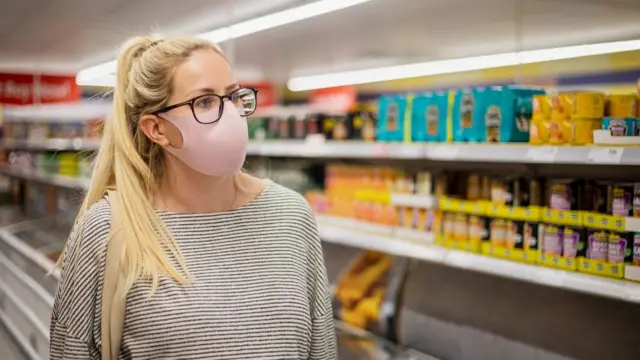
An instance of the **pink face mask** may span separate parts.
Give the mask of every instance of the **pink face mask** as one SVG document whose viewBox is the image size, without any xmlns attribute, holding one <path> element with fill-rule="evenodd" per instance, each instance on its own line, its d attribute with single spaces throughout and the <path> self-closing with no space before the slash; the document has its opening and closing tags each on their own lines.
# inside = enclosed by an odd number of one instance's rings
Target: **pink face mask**
<svg viewBox="0 0 640 360">
<path fill-rule="evenodd" d="M 199 123 L 192 114 L 186 115 L 178 115 L 170 113 L 165 113 L 160 116 L 168 120 L 181 131 L 183 142 L 182 148 L 178 149 L 171 146 L 164 148 L 189 166 L 195 170 L 206 175 L 221 177 L 233 175 L 240 171 L 245 161 L 248 141 L 248 128 L 246 119 L 242 118 L 232 103 L 225 103 L 222 116 L 218 121 L 211 123 L 218 115 L 218 109 L 197 115 L 199 119 L 206 124 Z"/>
</svg>

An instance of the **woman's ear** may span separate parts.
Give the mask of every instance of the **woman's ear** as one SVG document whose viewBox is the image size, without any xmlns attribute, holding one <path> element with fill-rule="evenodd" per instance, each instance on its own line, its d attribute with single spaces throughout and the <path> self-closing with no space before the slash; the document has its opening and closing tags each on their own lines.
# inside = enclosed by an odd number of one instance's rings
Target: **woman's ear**
<svg viewBox="0 0 640 360">
<path fill-rule="evenodd" d="M 144 114 L 140 119 L 138 125 L 140 130 L 152 141 L 163 147 L 170 146 L 170 141 L 166 135 L 164 130 L 165 126 L 163 124 L 167 120 L 162 119 L 155 115 Z"/>
<path fill-rule="evenodd" d="M 141 117 L 138 125 L 140 129 L 149 139 L 162 147 L 166 147 L 170 146 L 177 149 L 183 148 L 183 140 L 181 132 L 177 128 L 177 127 L 167 120 L 159 116 L 147 114 Z"/>
</svg>

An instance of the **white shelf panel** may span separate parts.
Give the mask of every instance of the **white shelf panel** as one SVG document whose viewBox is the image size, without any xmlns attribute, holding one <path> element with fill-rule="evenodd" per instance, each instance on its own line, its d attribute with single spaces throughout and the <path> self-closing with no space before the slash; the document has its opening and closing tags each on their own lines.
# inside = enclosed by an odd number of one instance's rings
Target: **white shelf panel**
<svg viewBox="0 0 640 360">
<path fill-rule="evenodd" d="M 277 157 L 365 159 L 418 159 L 436 161 L 452 161 L 506 163 L 614 165 L 640 165 L 640 147 L 600 146 L 532 146 L 525 144 L 423 144 L 377 143 L 353 141 L 331 141 L 319 142 L 288 140 L 271 140 L 262 142 L 252 141 L 248 144 L 248 154 L 254 156 Z M 5 140 L 2 145 L 6 149 L 57 150 L 95 150 L 99 148 L 99 141 L 78 139 L 51 139 L 43 141 L 29 141 Z"/>
<path fill-rule="evenodd" d="M 393 205 L 400 206 L 415 208 L 431 209 L 436 207 L 437 202 L 434 196 L 430 195 L 413 194 L 391 193 L 391 202 Z"/>
<path fill-rule="evenodd" d="M 342 244 L 350 246 L 386 252 L 391 254 L 439 263 L 449 266 L 550 286 L 612 298 L 636 303 L 640 303 L 640 284 L 619 280 L 603 278 L 577 273 L 504 260 L 467 252 L 447 249 L 426 243 L 420 244 L 414 241 L 406 241 L 401 238 L 402 233 L 391 227 L 391 235 L 384 235 L 355 230 L 348 226 L 350 219 L 338 219 L 325 215 L 317 215 L 320 234 L 323 241 Z M 347 224 L 346 228 L 335 224 Z"/>
<path fill-rule="evenodd" d="M 640 232 L 640 218 L 626 217 L 625 222 L 626 231 L 631 232 Z"/>
<path fill-rule="evenodd" d="M 1 147 L 8 150 L 29 150 L 52 151 L 76 151 L 97 150 L 100 145 L 100 140 L 76 138 L 77 139 L 56 139 L 34 140 L 3 140 Z"/>
<path fill-rule="evenodd" d="M 68 176 L 48 174 L 36 171 L 31 171 L 13 168 L 9 166 L 2 166 L 0 169 L 0 173 L 10 176 L 30 180 L 37 181 L 67 188 L 73 188 L 88 189 L 90 181 L 89 179 L 72 177 Z"/>
<path fill-rule="evenodd" d="M 492 162 L 505 163 L 571 164 L 624 165 L 640 165 L 640 147 L 564 146 L 531 146 L 527 144 L 427 144 L 373 143 L 353 141 L 338 142 L 310 143 L 299 141 L 273 140 L 274 141 L 255 142 L 249 143 L 249 155 L 268 156 L 328 158 L 419 159 L 438 161 Z"/>
</svg>

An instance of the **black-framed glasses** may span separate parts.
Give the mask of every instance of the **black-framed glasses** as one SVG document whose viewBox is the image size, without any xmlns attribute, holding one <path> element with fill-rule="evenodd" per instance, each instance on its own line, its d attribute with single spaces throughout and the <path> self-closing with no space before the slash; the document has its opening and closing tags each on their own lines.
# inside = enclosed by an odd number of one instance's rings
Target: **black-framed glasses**
<svg viewBox="0 0 640 360">
<path fill-rule="evenodd" d="M 218 121 L 221 117 L 224 110 L 225 100 L 229 100 L 236 108 L 241 116 L 245 117 L 249 116 L 255 112 L 257 105 L 257 96 L 258 90 L 254 88 L 243 87 L 235 90 L 226 95 L 208 94 L 201 95 L 180 103 L 168 106 L 153 112 L 152 115 L 158 115 L 183 106 L 188 104 L 196 121 L 202 124 L 210 124 Z M 212 117 L 208 114 L 211 112 L 218 115 Z"/>
</svg>

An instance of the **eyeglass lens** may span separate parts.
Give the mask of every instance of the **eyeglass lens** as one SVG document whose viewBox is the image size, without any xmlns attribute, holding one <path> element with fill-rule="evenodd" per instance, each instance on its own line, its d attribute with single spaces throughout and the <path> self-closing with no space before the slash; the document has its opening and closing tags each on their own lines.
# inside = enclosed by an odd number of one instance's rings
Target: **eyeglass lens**
<svg viewBox="0 0 640 360">
<path fill-rule="evenodd" d="M 235 91 L 229 96 L 231 101 L 241 116 L 246 116 L 250 115 L 255 111 L 257 103 L 255 91 L 251 89 L 242 88 Z M 194 113 L 198 118 L 198 115 L 206 113 L 210 111 L 215 111 L 221 114 L 221 107 L 223 104 L 221 97 L 214 95 L 207 95 L 197 99 L 193 104 Z"/>
</svg>

